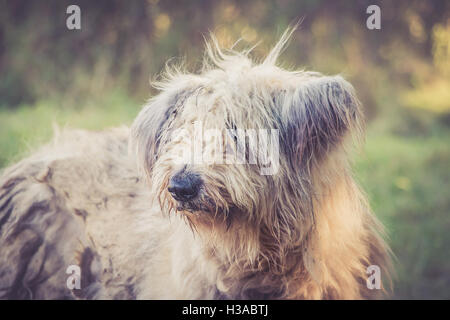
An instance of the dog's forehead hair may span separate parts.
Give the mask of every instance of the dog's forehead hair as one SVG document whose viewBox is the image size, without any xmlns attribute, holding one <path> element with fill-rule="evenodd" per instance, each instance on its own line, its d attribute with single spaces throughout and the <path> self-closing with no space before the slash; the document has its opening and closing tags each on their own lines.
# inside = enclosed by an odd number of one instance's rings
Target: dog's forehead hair
<svg viewBox="0 0 450 320">
<path fill-rule="evenodd" d="M 202 121 L 209 125 L 235 127 L 248 127 L 265 129 L 278 127 L 277 121 L 279 112 L 277 102 L 288 92 L 294 89 L 294 84 L 300 81 L 300 73 L 292 73 L 278 68 L 255 66 L 246 73 L 235 70 L 231 72 L 224 70 L 213 70 L 199 76 L 200 86 L 194 90 L 190 89 L 188 95 L 178 94 L 174 99 L 174 104 L 182 105 L 182 109 L 179 113 L 181 121 L 186 124 L 195 121 Z M 269 69 L 270 72 L 264 72 L 260 69 Z M 183 98 L 182 104 L 178 99 Z M 239 72 L 239 77 L 234 76 Z"/>
<path fill-rule="evenodd" d="M 265 129 L 274 128 L 275 124 L 273 115 L 274 101 L 269 93 L 262 95 L 252 90 L 244 91 L 240 93 L 227 91 L 220 88 L 205 88 L 197 91 L 185 100 L 178 118 L 180 125 L 186 124 L 188 125 L 193 124 L 197 121 L 202 123 L 204 127 L 224 129 L 222 128 L 245 129 L 249 128 L 260 129 Z"/>
</svg>

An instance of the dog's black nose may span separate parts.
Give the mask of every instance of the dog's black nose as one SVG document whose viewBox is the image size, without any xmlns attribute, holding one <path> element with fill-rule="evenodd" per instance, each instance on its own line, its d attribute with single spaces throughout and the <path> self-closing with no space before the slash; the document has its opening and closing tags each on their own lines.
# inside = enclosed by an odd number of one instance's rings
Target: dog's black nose
<svg viewBox="0 0 450 320">
<path fill-rule="evenodd" d="M 191 200 L 197 196 L 199 192 L 202 182 L 201 178 L 197 175 L 184 172 L 180 172 L 182 173 L 178 173 L 171 178 L 169 183 L 168 190 L 170 192 L 174 199 L 185 202 Z"/>
</svg>

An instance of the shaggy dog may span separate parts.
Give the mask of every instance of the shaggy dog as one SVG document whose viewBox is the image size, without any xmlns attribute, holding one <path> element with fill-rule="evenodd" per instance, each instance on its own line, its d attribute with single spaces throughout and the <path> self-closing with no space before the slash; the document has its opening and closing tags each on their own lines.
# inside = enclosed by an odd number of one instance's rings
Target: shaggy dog
<svg viewBox="0 0 450 320">
<path fill-rule="evenodd" d="M 200 74 L 190 74 L 172 67 L 156 85 L 162 91 L 143 108 L 130 129 L 123 127 L 104 132 L 68 131 L 57 133 L 53 143 L 4 171 L 0 181 L 0 297 L 10 299 L 84 298 L 89 299 L 238 299 L 244 298 L 291 299 L 356 299 L 372 297 L 383 290 L 369 290 L 366 283 L 368 265 L 379 266 L 383 280 L 388 278 L 389 250 L 382 238 L 382 227 L 370 211 L 366 199 L 352 177 L 348 156 L 351 146 L 361 138 L 362 126 L 361 108 L 351 85 L 339 76 L 324 76 L 316 72 L 287 71 L 276 66 L 276 60 L 292 33 L 290 28 L 262 62 L 258 65 L 248 57 L 249 52 L 223 51 L 213 39 L 208 45 L 204 66 Z M 214 128 L 215 135 L 198 134 L 197 127 L 204 133 Z M 80 272 L 72 275 L 77 266 Z"/>
</svg>

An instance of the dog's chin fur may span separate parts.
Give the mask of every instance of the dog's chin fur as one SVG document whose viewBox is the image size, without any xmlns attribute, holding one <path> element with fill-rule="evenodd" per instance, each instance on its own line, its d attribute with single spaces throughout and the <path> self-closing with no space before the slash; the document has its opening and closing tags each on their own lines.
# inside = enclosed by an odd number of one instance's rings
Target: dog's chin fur
<svg viewBox="0 0 450 320">
<path fill-rule="evenodd" d="M 102 132 L 68 131 L 57 135 L 54 142 L 6 170 L 0 180 L 0 298 L 177 299 L 265 298 L 272 299 L 356 299 L 377 297 L 386 290 L 368 290 L 366 283 L 368 265 L 378 265 L 385 284 L 390 280 L 390 259 L 383 228 L 371 211 L 364 195 L 352 177 L 349 156 L 355 142 L 361 141 L 363 125 L 360 105 L 350 84 L 340 77 L 330 77 L 311 72 L 291 72 L 277 67 L 275 62 L 294 29 L 287 31 L 262 64 L 253 64 L 247 53 L 223 52 L 214 40 L 208 46 L 209 60 L 199 75 L 171 69 L 157 86 L 162 91 L 144 107 L 131 127 Z M 279 171 L 271 175 L 260 175 L 258 165 L 188 165 L 183 169 L 192 171 L 204 181 L 197 199 L 185 203 L 177 202 L 167 191 L 170 178 L 180 169 L 173 162 L 175 153 L 192 146 L 172 141 L 175 127 L 190 130 L 194 121 L 201 121 L 208 128 L 280 129 Z M 81 289 L 68 290 L 66 269 L 70 265 L 79 265 L 82 271 Z"/>
</svg>

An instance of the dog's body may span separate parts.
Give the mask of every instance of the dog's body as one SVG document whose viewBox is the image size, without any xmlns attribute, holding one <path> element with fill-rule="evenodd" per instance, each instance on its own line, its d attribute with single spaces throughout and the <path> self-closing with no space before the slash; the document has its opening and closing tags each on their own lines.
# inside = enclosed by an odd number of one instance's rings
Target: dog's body
<svg viewBox="0 0 450 320">
<path fill-rule="evenodd" d="M 0 266 L 1 270 L 1 297 L 6 298 L 69 298 L 73 297 L 92 298 L 161 298 L 213 298 L 215 293 L 207 269 L 213 262 L 201 264 L 203 253 L 198 240 L 184 223 L 175 218 L 170 220 L 163 216 L 157 203 L 152 204 L 149 188 L 138 175 L 134 158 L 129 156 L 127 150 L 128 128 L 122 128 L 104 132 L 71 131 L 57 136 L 53 144 L 45 147 L 33 156 L 8 169 L 1 181 L 2 185 L 1 198 L 2 217 Z M 68 290 L 66 283 L 71 274 L 65 274 L 70 265 L 81 266 L 81 289 Z"/>
<path fill-rule="evenodd" d="M 362 194 L 351 176 L 345 145 L 360 134 L 361 119 L 359 104 L 350 85 L 340 77 L 325 77 L 316 73 L 283 71 L 275 66 L 275 60 L 288 38 L 287 33 L 262 65 L 255 65 L 241 54 L 226 56 L 218 49 L 209 51 L 216 68 L 207 68 L 199 75 L 172 73 L 160 87 L 162 93 L 150 101 L 137 118 L 131 129 L 123 128 L 97 133 L 81 131 L 65 132 L 37 153 L 6 170 L 0 181 L 0 298 L 74 298 L 125 299 L 129 298 L 186 299 L 248 298 L 359 299 L 377 295 L 378 290 L 369 290 L 366 285 L 366 269 L 370 264 L 379 266 L 385 279 L 389 264 L 388 249 L 380 236 L 382 228 L 371 213 Z M 280 133 L 279 168 L 268 175 L 263 175 L 258 164 L 180 163 L 175 160 L 180 151 L 190 149 L 195 142 L 175 139 L 175 127 L 192 133 L 192 125 L 199 122 L 206 128 L 223 130 L 276 128 Z M 239 147 L 239 139 L 234 135 L 235 145 L 226 140 L 220 140 L 232 153 L 243 147 L 245 157 L 261 152 L 252 147 L 249 140 Z M 72 289 L 66 285 L 71 276 L 66 271 L 73 264 L 81 269 L 81 289 Z"/>
</svg>

